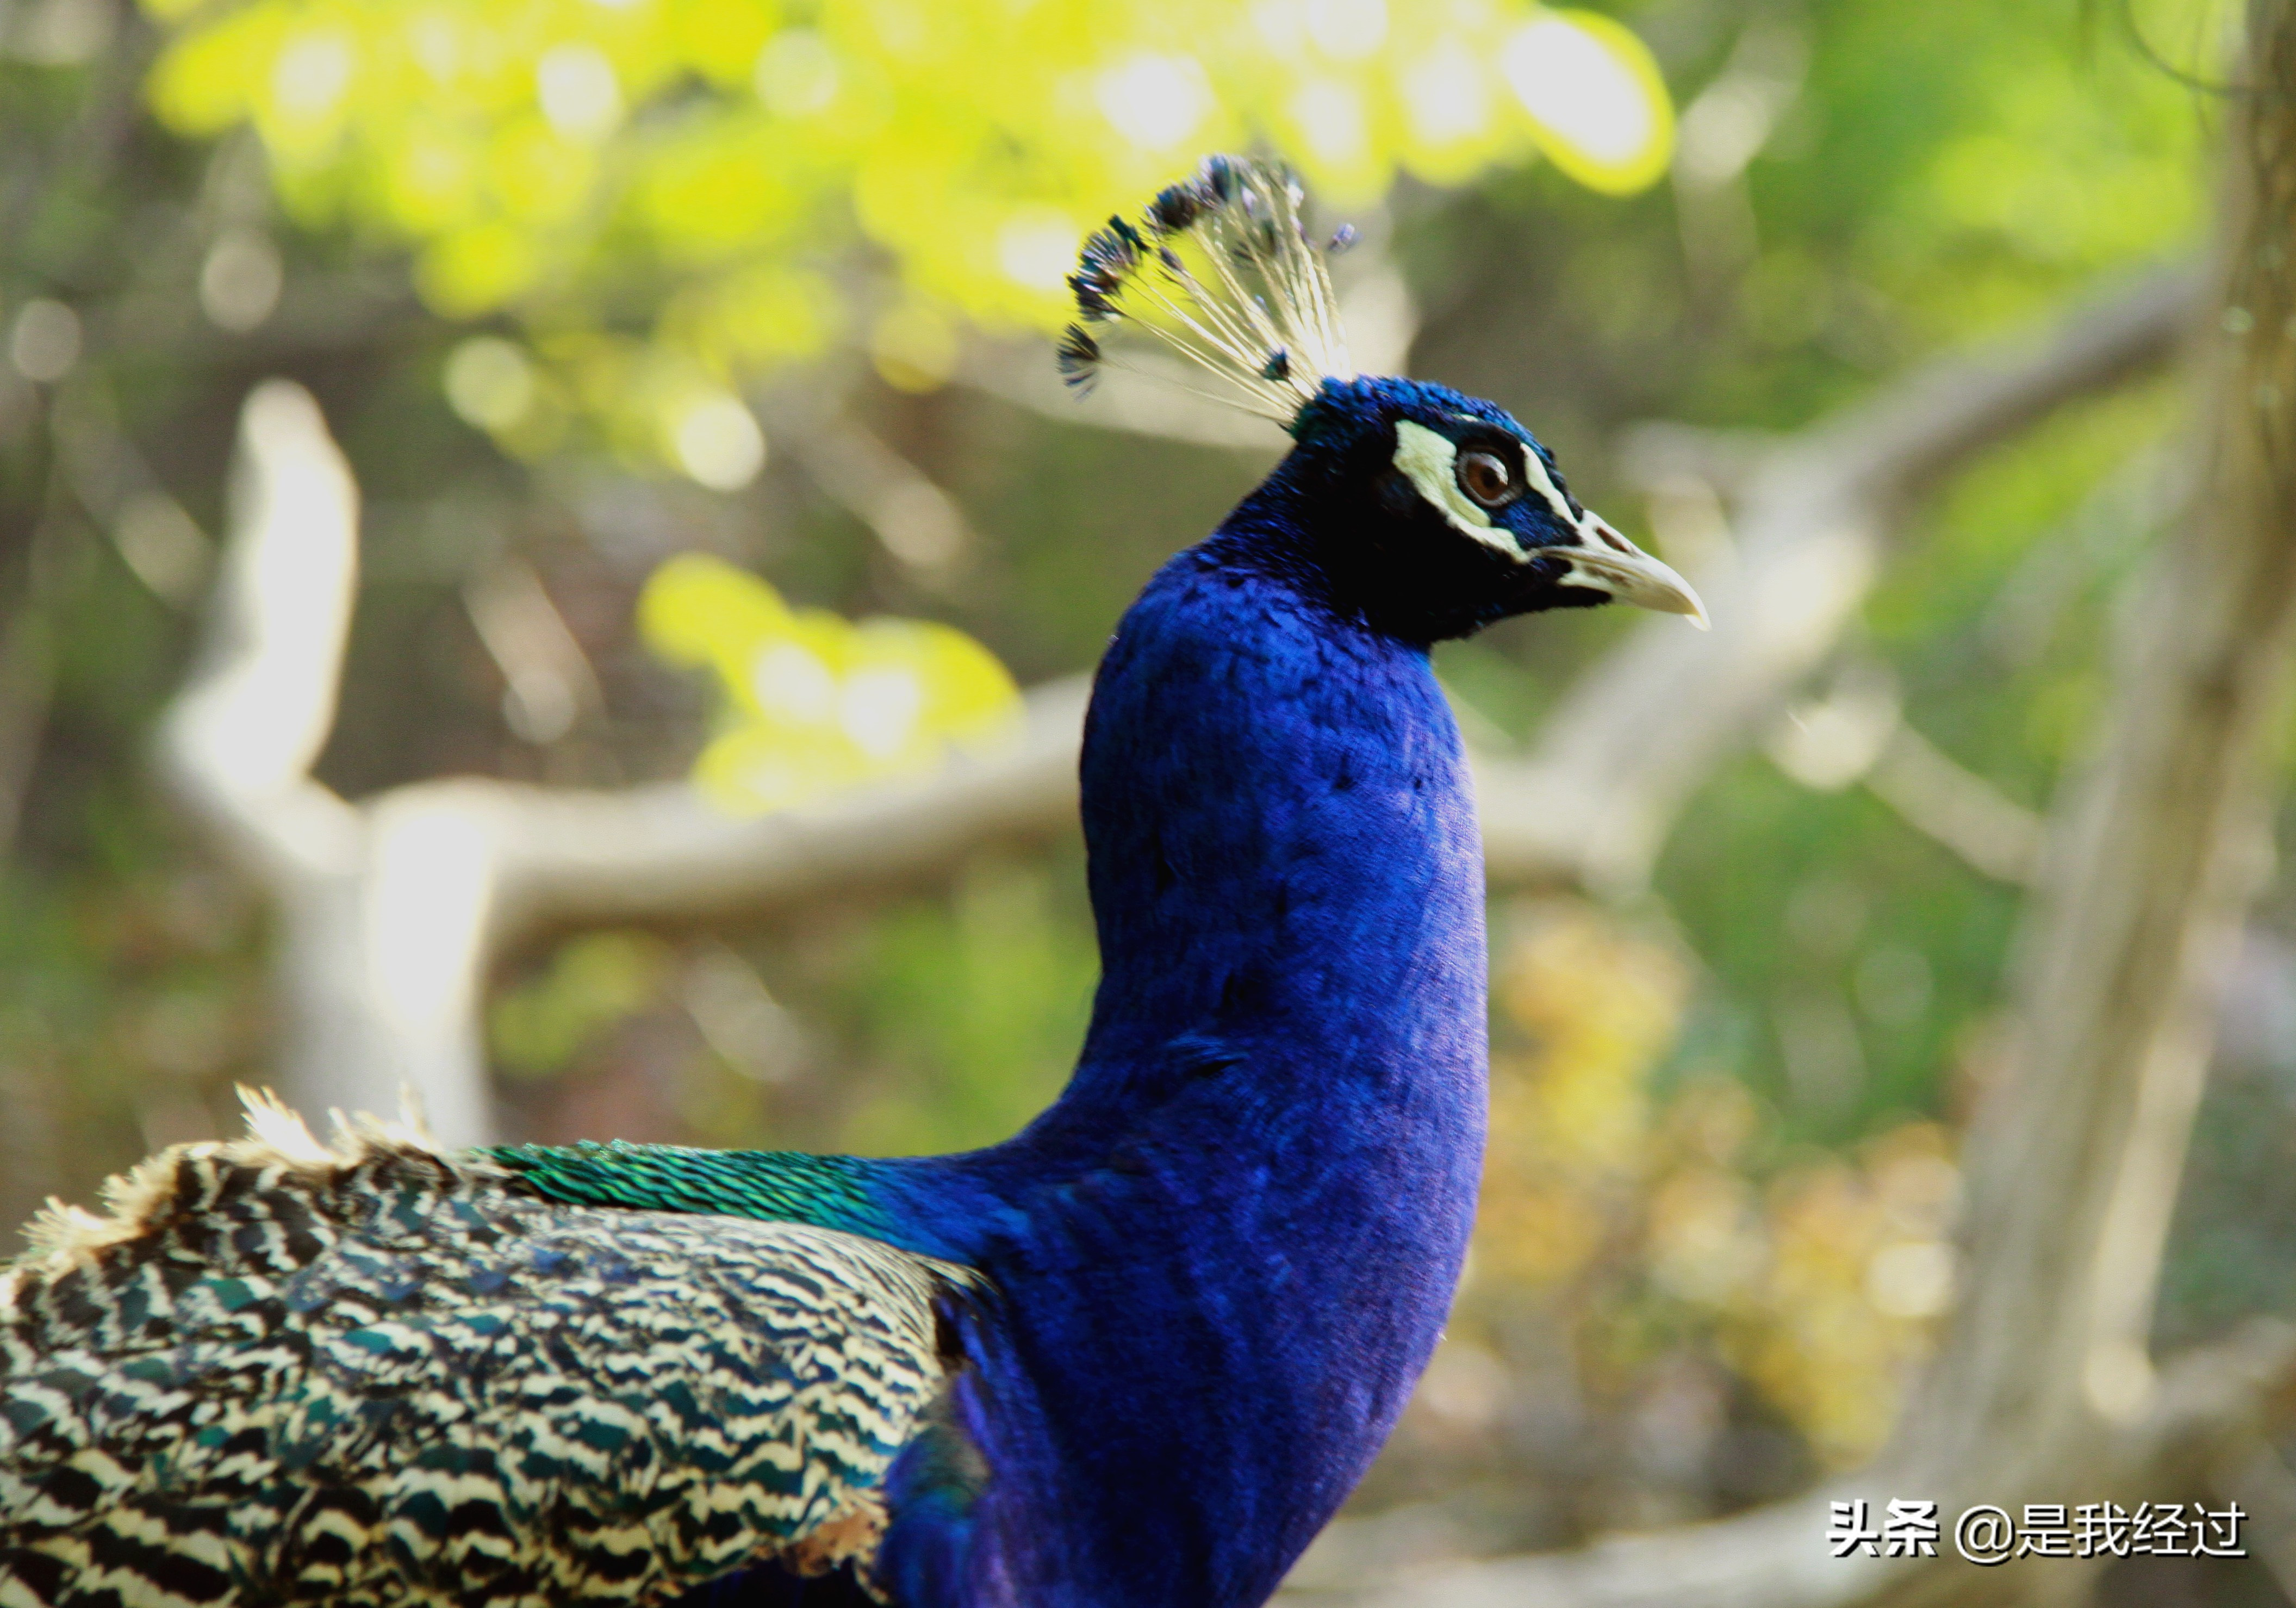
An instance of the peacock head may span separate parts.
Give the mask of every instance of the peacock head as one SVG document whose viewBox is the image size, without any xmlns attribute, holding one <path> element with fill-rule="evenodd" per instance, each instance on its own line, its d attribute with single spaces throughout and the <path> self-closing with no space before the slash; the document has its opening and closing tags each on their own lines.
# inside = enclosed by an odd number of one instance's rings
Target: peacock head
<svg viewBox="0 0 2296 1608">
<path fill-rule="evenodd" d="M 1686 581 L 1573 499 L 1550 452 L 1502 407 L 1431 382 L 1354 373 L 1326 260 L 1353 239 L 1348 230 L 1318 242 L 1303 224 L 1304 194 L 1289 170 L 1261 161 L 1214 155 L 1191 178 L 1160 192 L 1135 223 L 1118 217 L 1086 240 L 1070 286 L 1081 320 L 1064 333 L 1058 362 L 1070 386 L 1086 390 L 1110 359 L 1097 331 L 1118 323 L 1143 331 L 1220 382 L 1221 391 L 1198 393 L 1277 421 L 1297 443 L 1269 484 L 1281 490 L 1305 559 L 1323 573 L 1341 603 L 1397 634 L 1423 642 L 1465 635 L 1497 619 L 1541 610 L 1623 601 L 1707 622 L 1702 603 Z"/>
</svg>

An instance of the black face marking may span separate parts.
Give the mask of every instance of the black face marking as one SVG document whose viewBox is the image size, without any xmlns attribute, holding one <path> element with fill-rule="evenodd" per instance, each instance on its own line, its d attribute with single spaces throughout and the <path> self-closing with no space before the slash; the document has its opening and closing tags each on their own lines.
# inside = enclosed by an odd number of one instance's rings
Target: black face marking
<svg viewBox="0 0 2296 1608">
<path fill-rule="evenodd" d="M 1565 478 L 1548 454 L 1540 448 L 1538 455 L 1548 480 L 1567 506 L 1573 524 L 1584 524 L 1586 510 L 1570 492 Z"/>
</svg>

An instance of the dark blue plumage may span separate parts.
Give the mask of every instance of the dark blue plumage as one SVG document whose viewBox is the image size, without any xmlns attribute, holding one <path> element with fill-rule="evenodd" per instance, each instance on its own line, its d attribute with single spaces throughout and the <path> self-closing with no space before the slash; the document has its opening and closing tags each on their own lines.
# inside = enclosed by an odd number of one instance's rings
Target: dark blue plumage
<svg viewBox="0 0 2296 1608">
<path fill-rule="evenodd" d="M 1086 817 L 1104 972 L 1082 1062 L 1062 1100 L 1014 1142 L 980 1155 L 906 1169 L 893 1190 L 919 1222 L 918 1249 L 939 1243 L 986 1274 L 1004 1299 L 981 1325 L 979 1374 L 958 1385 L 962 1418 L 997 1474 L 972 1520 L 976 1542 L 1028 1603 L 1257 1603 L 1351 1487 L 1390 1425 L 1439 1331 L 1468 1232 L 1482 1141 L 1484 1022 L 1480 857 L 1456 734 L 1421 647 L 1379 634 L 1301 592 L 1290 511 L 1263 495 L 1213 541 L 1168 565 L 1119 628 L 1097 686 L 1084 759 Z"/>
<path fill-rule="evenodd" d="M 1525 608 L 1601 600 L 1566 584 L 1560 561 L 1516 562 L 1445 529 L 1415 491 L 1388 488 L 1398 421 L 1448 431 L 1502 431 L 1538 450 L 1502 411 L 1437 386 L 1390 380 L 1326 383 L 1286 461 L 1207 541 L 1170 561 L 1119 625 L 1096 679 L 1083 759 L 1083 809 L 1103 971 L 1082 1060 L 1061 1101 L 1012 1142 L 972 1155 L 869 1164 L 894 1243 L 980 1269 L 996 1295 L 956 1315 L 971 1369 L 955 1383 L 955 1423 L 993 1473 L 976 1499 L 895 1506 L 882 1555 L 908 1603 L 1228 1606 L 1259 1603 L 1353 1486 L 1382 1441 L 1439 1335 L 1472 1223 L 1485 1120 L 1485 972 L 1480 847 L 1457 733 L 1429 663 L 1428 643 Z M 1527 553 L 1563 539 L 1545 508 L 1520 513 Z"/>
<path fill-rule="evenodd" d="M 257 1271 L 289 1288 L 340 1261 L 363 1302 L 397 1302 L 374 1275 L 378 1213 L 342 1209 L 345 1191 L 397 1189 L 421 1206 L 424 1256 L 450 1251 L 458 1212 L 549 1243 L 562 1276 L 525 1259 L 485 1292 L 491 1333 L 617 1262 L 616 1208 L 661 1269 L 679 1255 L 674 1225 L 763 1218 L 709 1259 L 713 1277 L 746 1254 L 775 1291 L 774 1334 L 697 1373 L 691 1325 L 625 1300 L 600 1333 L 666 1334 L 654 1378 L 677 1401 L 721 1400 L 751 1445 L 784 1435 L 783 1465 L 751 1457 L 754 1519 L 693 1518 L 691 1535 L 594 1471 L 463 1489 L 476 1541 L 518 1552 L 517 1577 L 561 1579 L 558 1600 L 655 1603 L 694 1586 L 693 1548 L 748 1546 L 752 1563 L 691 1591 L 696 1607 L 1248 1608 L 1263 1601 L 1376 1454 L 1437 1341 L 1465 1252 L 1484 1136 L 1485 970 L 1480 846 L 1458 734 L 1429 663 L 1429 645 L 1507 615 L 1620 598 L 1694 613 L 1689 589 L 1573 501 L 1542 447 L 1501 409 L 1436 385 L 1347 374 L 1330 308 L 1276 305 L 1328 293 L 1281 174 L 1226 163 L 1088 242 L 1078 294 L 1087 311 L 1119 307 L 1189 229 L 1254 260 L 1273 300 L 1201 316 L 1226 340 L 1275 337 L 1220 359 L 1258 403 L 1290 395 L 1294 450 L 1209 538 L 1168 562 L 1122 619 L 1097 676 L 1082 755 L 1083 815 L 1103 974 L 1077 1073 L 1057 1103 L 1015 1138 L 971 1154 L 877 1161 L 615 1146 L 505 1151 L 455 1161 L 394 1152 L 364 1159 L 365 1185 L 309 1160 L 282 1163 L 298 1221 L 319 1213 L 338 1239 L 267 1252 Z M 50 1260 L 0 1284 L 0 1344 L 10 1311 L 86 1301 L 87 1280 L 56 1259 L 86 1251 L 104 1289 L 135 1285 L 149 1225 L 52 1235 Z M 56 1558 L 102 1554 L 108 1508 L 94 1498 L 62 1528 L 0 1534 L 0 1585 L 16 1555 L 35 1583 L 58 1579 Z M 592 1384 L 635 1366 L 576 1331 L 550 1378 L 578 1423 Z M 21 1399 L 46 1447 L 80 1432 L 29 1372 Z M 691 1410 L 647 1450 L 668 1475 L 696 1467 Z M 47 1477 L 30 1434 L 16 1454 L 0 1436 L 0 1492 Z M 455 1423 L 488 1451 L 519 1423 L 463 1403 Z M 773 1379 L 773 1358 L 807 1358 L 816 1386 L 794 1407 Z M 585 1552 L 548 1528 L 570 1504 L 610 1538 Z M 407 1602 L 386 1558 L 343 1601 Z M 308 1394 L 291 1368 L 264 1382 L 262 1402 Z M 260 1464 L 255 1488 L 286 1505 L 296 1480 Z M 875 1301 L 866 1348 L 842 1349 L 855 1319 Z M 349 1396 L 372 1387 L 355 1361 L 330 1388 Z M 402 1496 L 358 1490 L 380 1526 Z M 291 1601 L 247 1586 L 201 1600 Z M 297 1335 L 308 1318 L 283 1312 L 264 1335 Z M 94 1602 L 42 1584 L 33 1604 Z M 242 1570 L 275 1568 L 258 1536 Z M 128 1369 L 99 1346 L 87 1367 Z M 516 1600 L 472 1587 L 463 1601 Z"/>
</svg>

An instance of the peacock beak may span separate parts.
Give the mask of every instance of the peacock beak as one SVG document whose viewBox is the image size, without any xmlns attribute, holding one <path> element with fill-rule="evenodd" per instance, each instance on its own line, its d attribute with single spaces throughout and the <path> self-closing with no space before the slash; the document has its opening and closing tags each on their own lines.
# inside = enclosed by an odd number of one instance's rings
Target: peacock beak
<svg viewBox="0 0 2296 1608">
<path fill-rule="evenodd" d="M 1588 511 L 1579 528 L 1579 540 L 1567 548 L 1573 570 L 1569 583 L 1606 592 L 1621 601 L 1660 611 L 1682 614 L 1701 630 L 1711 628 L 1702 603 L 1693 587 L 1668 564 L 1641 551 L 1600 517 Z"/>
</svg>

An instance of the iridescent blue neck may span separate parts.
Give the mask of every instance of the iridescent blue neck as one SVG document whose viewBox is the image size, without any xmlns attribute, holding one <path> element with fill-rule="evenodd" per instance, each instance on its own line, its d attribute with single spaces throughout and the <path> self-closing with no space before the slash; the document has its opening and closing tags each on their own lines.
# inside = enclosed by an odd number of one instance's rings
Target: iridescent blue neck
<svg viewBox="0 0 2296 1608">
<path fill-rule="evenodd" d="M 958 1414 L 995 1473 L 955 1549 L 924 1542 L 910 1551 L 929 1576 L 967 1558 L 964 1602 L 1016 1600 L 1041 1608 L 1257 1604 L 1346 1494 L 1385 1437 L 1444 1322 L 1472 1219 L 1484 1122 L 1485 970 L 1480 851 L 1458 739 L 1423 650 L 1381 635 L 1332 607 L 1318 587 L 1296 498 L 1280 473 L 1208 541 L 1169 562 L 1124 619 L 1099 673 L 1083 756 L 1084 812 L 1104 973 L 1080 1067 L 1058 1103 L 1015 1141 L 976 1155 L 923 1163 L 897 1192 L 920 1240 L 983 1268 L 1004 1295 L 966 1340 L 981 1364 Z"/>
<path fill-rule="evenodd" d="M 1155 1072 L 1175 1038 L 1294 1056 L 1319 1046 L 1370 1076 L 1407 1072 L 1377 1047 L 1472 1015 L 1480 1030 L 1483 971 L 1480 861 L 1456 728 L 1422 648 L 1378 634 L 1332 610 L 1295 556 L 1292 532 L 1268 517 L 1292 512 L 1255 497 L 1213 539 L 1172 561 L 1123 621 L 1100 670 L 1083 756 L 1084 814 L 1103 974 L 1084 1057 L 1055 1118 L 1105 1118 L 1166 1096 Z"/>
</svg>

